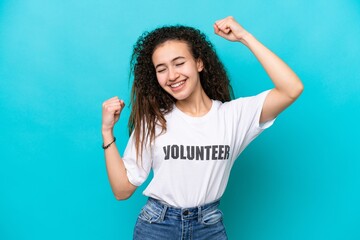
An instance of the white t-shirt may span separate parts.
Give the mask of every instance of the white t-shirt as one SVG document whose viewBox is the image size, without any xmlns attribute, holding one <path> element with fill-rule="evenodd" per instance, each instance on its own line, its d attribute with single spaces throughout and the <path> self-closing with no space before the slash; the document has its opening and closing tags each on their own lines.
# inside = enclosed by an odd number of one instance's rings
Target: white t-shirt
<svg viewBox="0 0 360 240">
<path fill-rule="evenodd" d="M 123 158 L 129 180 L 133 185 L 140 186 L 147 178 L 152 168 L 154 174 L 153 178 L 143 193 L 145 195 L 163 201 L 172 206 L 185 208 L 199 206 L 217 200 L 223 195 L 228 181 L 231 168 L 234 162 L 247 145 L 265 129 L 272 125 L 274 120 L 268 122 L 260 126 L 259 121 L 264 101 L 269 91 L 266 91 L 256 96 L 240 98 L 224 103 L 213 100 L 211 109 L 206 115 L 199 117 L 192 117 L 182 112 L 175 106 L 173 110 L 165 116 L 167 123 L 167 131 L 156 138 L 151 147 L 147 146 L 142 153 L 142 167 L 136 160 L 136 154 L 133 133 L 127 145 Z M 160 127 L 155 132 L 160 133 Z"/>
</svg>

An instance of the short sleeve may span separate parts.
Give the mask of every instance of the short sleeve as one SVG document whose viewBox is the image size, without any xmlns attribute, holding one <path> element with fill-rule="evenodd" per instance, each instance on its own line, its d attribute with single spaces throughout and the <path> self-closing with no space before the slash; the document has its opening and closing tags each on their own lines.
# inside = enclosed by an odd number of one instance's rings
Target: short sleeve
<svg viewBox="0 0 360 240">
<path fill-rule="evenodd" d="M 230 102 L 231 106 L 230 107 L 234 125 L 234 130 L 232 134 L 234 138 L 235 144 L 234 148 L 235 152 L 234 151 L 235 156 L 239 156 L 240 154 L 246 147 L 252 141 L 264 130 L 268 128 L 273 125 L 275 119 L 269 121 L 264 123 L 260 124 L 260 118 L 264 102 L 270 90 L 268 90 L 254 96 L 239 98 Z"/>
<path fill-rule="evenodd" d="M 260 124 L 260 119 L 263 106 L 264 103 L 266 98 L 270 91 L 271 90 L 267 90 L 255 96 L 249 97 L 244 98 L 244 110 L 246 114 L 249 121 L 251 121 L 250 130 L 258 132 L 260 132 L 273 125 L 275 119 L 265 122 Z"/>
<path fill-rule="evenodd" d="M 150 172 L 151 168 L 151 155 L 150 148 L 145 146 L 142 152 L 142 159 L 138 159 L 136 152 L 135 141 L 134 133 L 132 133 L 128 142 L 122 158 L 126 169 L 128 180 L 129 178 L 130 184 L 131 183 L 136 186 L 140 186 L 147 178 Z"/>
</svg>

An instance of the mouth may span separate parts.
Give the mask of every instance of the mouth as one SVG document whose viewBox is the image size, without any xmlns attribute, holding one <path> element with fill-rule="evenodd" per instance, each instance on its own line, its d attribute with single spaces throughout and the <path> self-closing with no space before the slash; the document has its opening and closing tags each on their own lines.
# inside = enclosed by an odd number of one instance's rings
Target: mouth
<svg viewBox="0 0 360 240">
<path fill-rule="evenodd" d="M 184 81 L 180 81 L 176 83 L 174 83 L 169 85 L 172 89 L 176 89 L 180 87 L 184 84 L 186 80 L 182 80 Z"/>
</svg>

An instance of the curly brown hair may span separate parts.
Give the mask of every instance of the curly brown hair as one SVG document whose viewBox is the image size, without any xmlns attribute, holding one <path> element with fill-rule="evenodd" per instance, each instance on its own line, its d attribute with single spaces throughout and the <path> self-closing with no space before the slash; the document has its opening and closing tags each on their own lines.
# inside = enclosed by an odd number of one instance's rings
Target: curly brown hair
<svg viewBox="0 0 360 240">
<path fill-rule="evenodd" d="M 166 131 L 166 121 L 164 116 L 173 109 L 176 99 L 162 89 L 157 80 L 155 68 L 152 61 L 152 56 L 156 48 L 163 43 L 170 40 L 176 40 L 181 41 L 187 44 L 192 55 L 197 60 L 202 60 L 203 64 L 203 70 L 199 73 L 201 85 L 207 95 L 211 99 L 218 100 L 224 102 L 233 99 L 233 94 L 229 79 L 223 65 L 219 59 L 215 51 L 213 46 L 204 34 L 197 29 L 191 27 L 178 25 L 174 26 L 165 26 L 152 31 L 143 33 L 138 39 L 134 46 L 130 64 L 132 73 L 134 78 L 131 94 L 131 113 L 128 124 L 130 134 L 134 131 L 136 151 L 141 160 L 143 147 L 148 141 L 153 142 L 155 138 L 155 129 L 158 124 L 162 130 L 160 134 Z"/>
</svg>

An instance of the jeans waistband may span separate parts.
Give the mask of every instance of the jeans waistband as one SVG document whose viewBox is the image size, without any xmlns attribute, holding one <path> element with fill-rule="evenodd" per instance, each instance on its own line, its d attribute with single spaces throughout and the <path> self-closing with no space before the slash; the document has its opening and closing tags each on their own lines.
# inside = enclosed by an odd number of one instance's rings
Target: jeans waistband
<svg viewBox="0 0 360 240">
<path fill-rule="evenodd" d="M 202 217 L 204 213 L 217 209 L 220 203 L 220 199 L 210 203 L 195 207 L 185 208 L 178 208 L 167 204 L 162 201 L 149 197 L 148 200 L 147 204 L 151 206 L 152 208 L 162 212 L 162 217 L 166 216 L 181 219 L 183 220 L 192 219 L 196 218 L 200 220 Z"/>
</svg>

